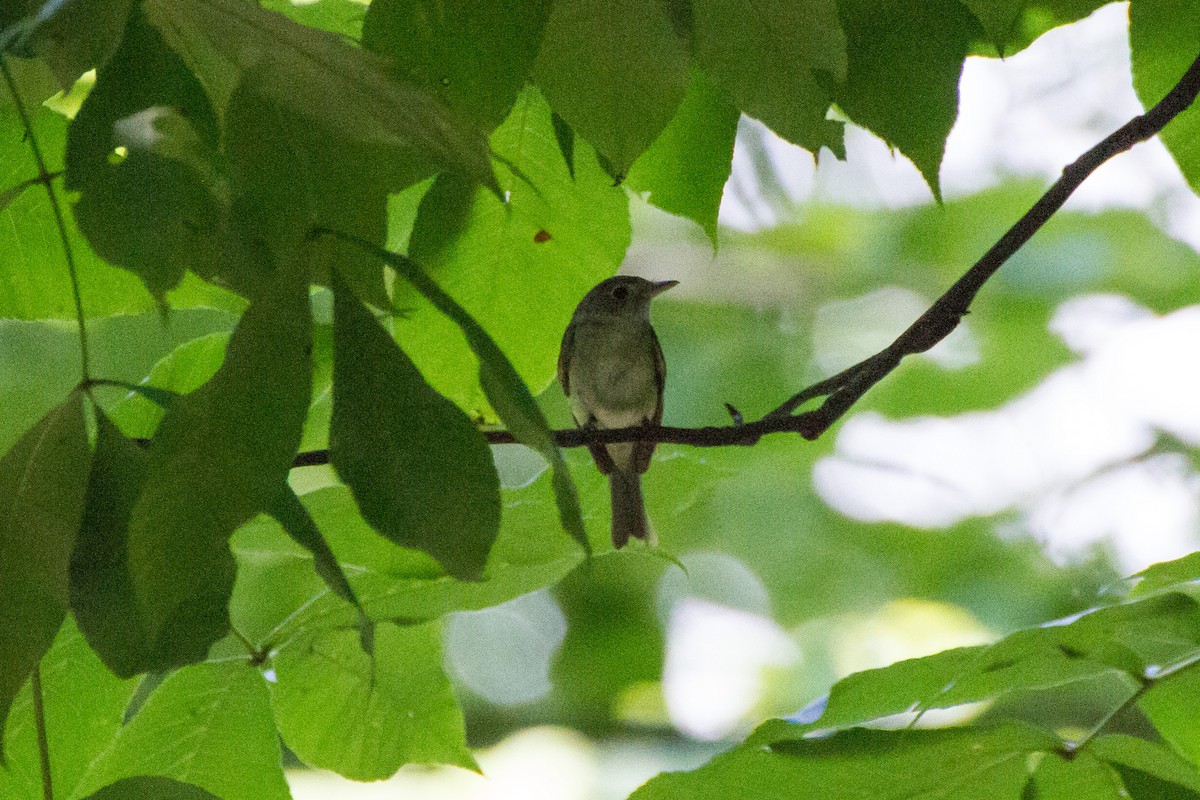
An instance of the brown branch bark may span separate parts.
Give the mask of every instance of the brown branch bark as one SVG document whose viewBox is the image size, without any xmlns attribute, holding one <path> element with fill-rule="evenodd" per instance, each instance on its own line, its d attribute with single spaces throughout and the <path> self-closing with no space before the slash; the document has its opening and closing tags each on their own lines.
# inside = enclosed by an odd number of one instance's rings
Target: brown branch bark
<svg viewBox="0 0 1200 800">
<path fill-rule="evenodd" d="M 1161 101 L 1144 114 L 1135 117 L 1063 169 L 1061 176 L 1043 195 L 969 270 L 887 348 L 839 373 L 806 388 L 757 421 L 714 427 L 688 428 L 649 426 L 605 430 L 567 429 L 553 432 L 559 447 L 631 441 L 651 441 L 705 447 L 754 444 L 765 435 L 780 432 L 797 433 L 809 441 L 817 438 L 839 420 L 862 395 L 896 368 L 906 356 L 927 351 L 954 330 L 985 282 L 1057 212 L 1079 185 L 1103 163 L 1159 133 L 1167 123 L 1191 105 L 1200 92 L 1200 56 Z M 328 463 L 328 451 L 299 453 L 294 466 L 307 466 Z M 486 440 L 495 445 L 516 442 L 507 431 L 485 431 Z M 798 414 L 792 413 L 807 402 L 820 397 L 827 398 L 818 409 Z"/>
</svg>

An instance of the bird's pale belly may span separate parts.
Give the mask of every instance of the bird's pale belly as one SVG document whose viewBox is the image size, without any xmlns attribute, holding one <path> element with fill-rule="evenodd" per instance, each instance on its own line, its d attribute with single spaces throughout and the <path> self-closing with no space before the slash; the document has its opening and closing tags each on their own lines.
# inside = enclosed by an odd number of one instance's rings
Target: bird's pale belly
<svg viewBox="0 0 1200 800">
<path fill-rule="evenodd" d="M 572 390 L 572 404 L 575 409 L 588 409 L 601 427 L 609 428 L 636 425 L 654 414 L 658 400 L 654 358 L 649 339 L 635 331 L 612 330 L 606 326 L 588 325 L 577 332 L 569 379 Z"/>
</svg>

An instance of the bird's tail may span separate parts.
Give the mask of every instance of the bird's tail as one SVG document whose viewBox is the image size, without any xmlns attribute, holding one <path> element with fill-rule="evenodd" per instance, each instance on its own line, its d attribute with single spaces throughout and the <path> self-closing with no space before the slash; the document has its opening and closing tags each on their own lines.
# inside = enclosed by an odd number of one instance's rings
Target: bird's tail
<svg viewBox="0 0 1200 800">
<path fill-rule="evenodd" d="M 641 489 L 640 473 L 614 470 L 609 476 L 612 512 L 612 540 L 615 548 L 621 548 L 632 538 L 643 539 L 653 547 L 656 538 L 646 516 Z"/>
</svg>

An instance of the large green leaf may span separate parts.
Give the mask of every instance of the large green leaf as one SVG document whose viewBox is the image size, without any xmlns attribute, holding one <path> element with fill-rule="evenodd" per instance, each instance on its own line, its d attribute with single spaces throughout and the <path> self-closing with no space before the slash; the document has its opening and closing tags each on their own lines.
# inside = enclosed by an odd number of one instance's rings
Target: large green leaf
<svg viewBox="0 0 1200 800">
<path fill-rule="evenodd" d="M 272 719 L 266 683 L 261 675 L 242 660 L 189 666 L 168 675 L 82 779 L 76 796 L 87 795 L 124 778 L 139 776 L 161 776 L 197 786 L 223 800 L 287 800 L 290 796 L 282 769 L 280 747 Z"/>
<path fill-rule="evenodd" d="M 1004 55 L 1006 45 L 1022 12 L 1029 3 L 1029 0 L 962 0 L 963 4 L 973 13 L 982 26 L 984 33 L 990 42 L 996 46 L 1000 54 Z"/>
<path fill-rule="evenodd" d="M 1038 800 L 1118 800 L 1126 795 L 1122 794 L 1119 780 L 1113 770 L 1086 750 L 1065 757 L 1056 753 L 1045 753 L 1037 764 L 1025 791 L 1025 796 L 1031 795 Z"/>
<path fill-rule="evenodd" d="M 634 191 L 647 193 L 649 202 L 666 211 L 692 220 L 703 227 L 710 240 L 716 247 L 718 212 L 725 184 L 730 174 L 739 113 L 737 107 L 720 97 L 703 73 L 693 70 L 687 91 L 674 117 L 660 136 L 634 163 L 626 182 Z"/>
<path fill-rule="evenodd" d="M 74 392 L 21 437 L 0 460 L 0 626 L 5 644 L 0 655 L 0 734 L 14 697 L 57 634 L 67 609 L 67 584 L 68 564 L 80 522 L 90 454 L 80 392 Z"/>
<path fill-rule="evenodd" d="M 156 800 L 221 800 L 195 785 L 160 776 L 135 776 L 122 779 L 88 796 L 87 800 L 145 800 L 150 797 Z"/>
<path fill-rule="evenodd" d="M 1139 0 L 1130 6 L 1130 42 L 1134 87 L 1144 106 L 1148 109 L 1161 100 L 1200 54 L 1200 2 L 1196 0 Z M 1194 191 L 1200 192 L 1200 108 L 1194 104 L 1173 119 L 1161 133 L 1160 137 L 1169 150 Z"/>
<path fill-rule="evenodd" d="M 311 323 L 306 287 L 281 276 L 270 294 L 252 302 L 232 336 L 224 363 L 208 384 L 171 404 L 149 449 L 141 492 L 129 514 L 127 559 L 140 621 L 140 636 L 126 645 L 142 652 L 138 670 L 168 667 L 203 659 L 210 645 L 224 634 L 228 625 L 227 604 L 233 581 L 233 560 L 228 550 L 228 538 L 241 523 L 273 506 L 294 457 L 309 399 Z"/>
<path fill-rule="evenodd" d="M 1109 763 L 1124 776 L 1130 770 L 1150 776 L 1175 788 L 1176 796 L 1200 797 L 1200 772 L 1195 765 L 1162 745 L 1125 734 L 1108 734 L 1094 740 L 1087 745 L 1092 754 Z"/>
<path fill-rule="evenodd" d="M 631 800 L 700 800 L 726 798 L 820 797 L 829 800 L 860 800 L 865 797 L 887 800 L 930 800 L 951 797 L 961 800 L 1019 798 L 1027 780 L 1027 759 L 1031 754 L 1054 749 L 1061 744 L 1057 738 L 1023 724 L 1009 723 L 989 728 L 964 728 L 932 731 L 914 730 L 892 732 L 860 729 L 845 731 L 826 738 L 783 742 L 771 748 L 743 745 L 690 772 L 664 774 L 651 780 L 631 796 Z"/>
<path fill-rule="evenodd" d="M 671 119 L 684 94 L 688 75 L 688 56 L 663 3 L 637 0 L 557 0 L 553 5 L 533 73 L 534 80 L 557 113 L 605 158 L 614 176 L 623 176 L 637 157 L 655 140 Z"/>
<path fill-rule="evenodd" d="M 68 615 L 50 649 L 41 661 L 42 696 L 55 797 L 75 797 L 74 789 L 90 763 L 108 747 L 122 724 L 126 709 L 138 684 L 138 680 L 120 680 L 103 666 Z M 28 682 L 14 702 L 4 737 L 5 766 L 0 766 L 0 795 L 9 800 L 41 800 L 45 797 L 36 766 L 39 762 L 36 728 L 30 684 Z"/>
<path fill-rule="evenodd" d="M 939 170 L 947 137 L 957 116 L 959 76 L 971 42 L 979 36 L 979 22 L 956 0 L 840 0 L 838 8 L 847 43 L 847 77 L 837 96 L 838 103 L 854 122 L 867 128 L 909 157 L 921 172 L 936 198 L 940 198 Z"/>
<path fill-rule="evenodd" d="M 693 3 L 694 26 L 693 45 L 696 61 L 726 97 L 745 113 L 762 121 L 782 137 L 815 153 L 824 145 L 843 158 L 842 124 L 826 119 L 835 86 L 847 78 L 846 38 L 839 22 L 835 0 L 738 0 L 699 0 Z"/>
<path fill-rule="evenodd" d="M 536 56 L 550 6 L 549 0 L 379 0 L 370 4 L 363 26 L 363 45 L 394 60 L 401 73 L 410 81 L 441 97 L 447 105 L 491 131 L 504 119 L 520 91 Z"/>
<path fill-rule="evenodd" d="M 431 388 L 411 361 L 348 288 L 340 284 L 335 290 L 333 410 L 330 432 L 330 461 L 340 477 L 352 490 L 365 519 L 377 530 L 398 544 L 422 549 L 434 556 L 452 576 L 469 579 L 479 578 L 500 525 L 499 482 L 487 443 L 470 419 L 458 407 Z"/>
<path fill-rule="evenodd" d="M 448 111 L 434 96 L 412 85 L 392 79 L 387 61 L 350 45 L 338 35 L 300 25 L 283 16 L 240 0 L 149 0 L 143 5 L 148 17 L 199 78 L 220 115 L 226 113 L 238 86 L 245 80 L 247 89 L 306 120 L 331 141 L 381 147 L 407 176 L 405 184 L 435 172 L 449 169 L 487 186 L 495 186 L 483 134 Z"/>
<path fill-rule="evenodd" d="M 390 623 L 377 625 L 374 657 L 362 652 L 355 630 L 324 629 L 289 641 L 272 659 L 277 678 L 271 686 L 271 700 L 279 730 L 289 748 L 310 766 L 330 769 L 355 780 L 378 780 L 390 776 L 405 763 L 446 763 L 476 769 L 465 743 L 463 717 L 441 665 L 441 626 L 436 623 L 403 627 Z"/>
<path fill-rule="evenodd" d="M 500 167 L 501 186 L 509 193 L 507 202 L 454 180 L 438 180 L 421 202 L 408 253 L 473 317 L 511 360 L 519 375 L 537 391 L 552 380 L 563 331 L 579 299 L 595 284 L 615 273 L 630 243 L 627 197 L 602 172 L 589 148 L 576 147 L 574 180 L 556 146 L 548 106 L 536 90 L 526 89 L 506 121 L 492 136 L 493 150 L 520 170 L 520 176 Z M 406 312 L 397 323 L 396 337 L 412 355 L 432 385 L 475 415 L 490 416 L 476 378 L 474 344 L 456 335 L 457 321 L 438 311 L 411 286 L 398 285 L 395 304 Z"/>
</svg>

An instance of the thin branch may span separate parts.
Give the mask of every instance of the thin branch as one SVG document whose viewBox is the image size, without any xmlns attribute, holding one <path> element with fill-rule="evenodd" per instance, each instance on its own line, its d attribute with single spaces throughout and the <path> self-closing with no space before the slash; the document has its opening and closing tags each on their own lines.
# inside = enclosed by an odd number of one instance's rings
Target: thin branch
<svg viewBox="0 0 1200 800">
<path fill-rule="evenodd" d="M 49 171 L 27 110 L 21 97 L 6 58 L 0 53 L 0 69 L 26 133 L 38 170 L 36 181 L 44 186 L 48 195 L 63 249 L 72 289 L 80 340 L 81 373 L 84 382 L 90 379 L 89 347 L 77 268 L 62 207 L 53 184 L 55 174 Z"/>
<path fill-rule="evenodd" d="M 980 259 L 898 338 L 884 350 L 834 377 L 806 389 L 791 398 L 768 416 L 786 416 L 810 399 L 828 394 L 828 398 L 818 410 L 811 438 L 823 433 L 853 405 L 865 392 L 893 370 L 905 356 L 927 351 L 955 329 L 984 283 L 1043 226 L 1087 177 L 1106 161 L 1159 133 L 1166 124 L 1192 104 L 1200 90 L 1200 60 L 1199 56 L 1166 96 L 1145 114 L 1135 117 L 1063 169 L 1061 176 L 1020 220 L 1011 227 Z"/>
<path fill-rule="evenodd" d="M 31 690 L 40 764 L 43 793 L 44 800 L 53 800 L 54 796 L 48 739 L 45 722 L 43 694 L 39 664 L 35 664 L 31 674 Z"/>
</svg>

